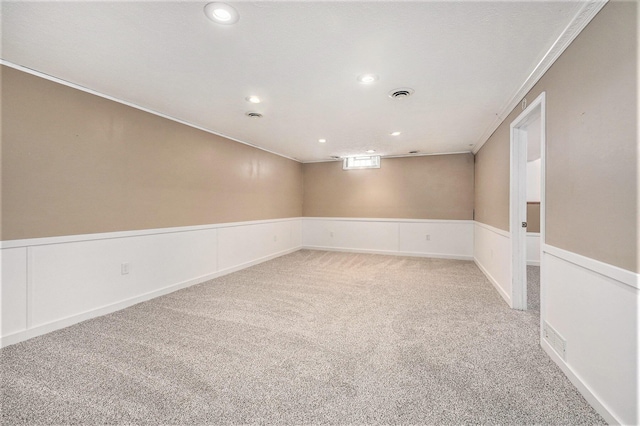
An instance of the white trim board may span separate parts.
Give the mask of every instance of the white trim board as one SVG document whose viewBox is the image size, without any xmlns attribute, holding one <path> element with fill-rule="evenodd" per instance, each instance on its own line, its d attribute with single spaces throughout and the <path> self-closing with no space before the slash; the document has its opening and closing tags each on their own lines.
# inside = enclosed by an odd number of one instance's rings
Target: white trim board
<svg viewBox="0 0 640 426">
<path fill-rule="evenodd" d="M 507 238 L 511 238 L 511 234 L 509 231 L 498 228 L 492 226 L 478 221 L 473 221 L 474 225 L 476 225 L 486 229 L 499 235 Z"/>
<path fill-rule="evenodd" d="M 544 242 L 545 230 L 545 212 L 546 200 L 545 196 L 546 130 L 546 92 L 543 92 L 510 123 L 510 170 L 509 201 L 509 229 L 511 233 L 511 245 L 510 249 L 511 265 L 511 299 L 513 308 L 527 310 L 527 248 L 529 244 L 526 227 L 521 226 L 527 222 L 527 156 L 529 141 L 530 127 L 534 122 L 539 126 L 538 133 L 541 158 L 540 189 L 540 241 Z M 543 269 L 543 259 L 539 243 L 537 247 L 538 252 L 537 256 Z M 545 300 L 541 300 L 542 305 Z"/>
<path fill-rule="evenodd" d="M 547 244 L 543 245 L 543 252 L 597 273 L 605 277 L 613 279 L 621 283 L 636 289 L 640 289 L 640 274 L 624 269 L 587 257 Z"/>
<path fill-rule="evenodd" d="M 336 221 L 368 222 L 382 222 L 405 223 L 415 223 L 452 224 L 457 224 L 464 223 L 473 224 L 474 220 L 468 220 L 460 219 L 462 220 L 444 219 L 418 219 L 396 218 L 365 218 L 343 217 L 302 217 L 303 220 Z"/>
<path fill-rule="evenodd" d="M 218 223 L 212 224 L 149 229 L 86 234 L 71 235 L 48 237 L 25 239 L 0 241 L 0 249 L 57 244 L 75 242 L 121 238 L 140 236 L 197 231 L 212 229 L 225 228 L 270 223 L 285 222 L 303 219 L 300 217 L 292 217 L 290 218 L 271 219 L 239 222 Z"/>
<path fill-rule="evenodd" d="M 384 251 L 386 250 L 374 250 L 351 248 L 337 248 L 322 246 L 303 246 L 299 249 L 308 250 L 338 252 L 354 253 L 387 255 L 394 256 L 415 257 L 428 258 L 445 259 L 458 260 L 473 261 L 473 256 L 465 256 L 453 254 L 426 253 L 416 252 Z"/>
</svg>

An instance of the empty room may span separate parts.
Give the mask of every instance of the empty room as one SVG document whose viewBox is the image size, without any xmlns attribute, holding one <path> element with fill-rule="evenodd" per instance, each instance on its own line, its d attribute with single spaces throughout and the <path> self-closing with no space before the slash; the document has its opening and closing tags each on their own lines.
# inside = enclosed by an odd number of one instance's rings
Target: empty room
<svg viewBox="0 0 640 426">
<path fill-rule="evenodd" d="M 0 415 L 1 425 L 203 424 L 640 424 L 640 175 L 639 2 L 634 0 L 516 1 L 70 1 L 1 1 Z"/>
</svg>

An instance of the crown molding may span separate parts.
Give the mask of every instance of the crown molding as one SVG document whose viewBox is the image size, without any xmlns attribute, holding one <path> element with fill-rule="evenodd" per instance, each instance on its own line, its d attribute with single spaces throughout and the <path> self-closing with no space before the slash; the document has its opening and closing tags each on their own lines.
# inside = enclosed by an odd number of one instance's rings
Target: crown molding
<svg viewBox="0 0 640 426">
<path fill-rule="evenodd" d="M 583 5 L 564 30 L 527 78 L 509 99 L 486 130 L 478 139 L 472 151 L 474 155 L 479 151 L 499 126 L 560 56 L 587 25 L 604 6 L 609 0 L 588 0 L 583 2 Z"/>
</svg>

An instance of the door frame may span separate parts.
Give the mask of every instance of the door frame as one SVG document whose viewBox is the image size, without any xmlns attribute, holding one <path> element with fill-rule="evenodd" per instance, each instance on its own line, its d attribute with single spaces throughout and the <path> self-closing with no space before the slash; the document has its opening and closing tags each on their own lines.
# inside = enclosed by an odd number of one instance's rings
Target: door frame
<svg viewBox="0 0 640 426">
<path fill-rule="evenodd" d="M 541 305 L 540 309 L 542 315 L 543 293 L 543 255 L 542 251 L 545 241 L 545 195 L 546 107 L 546 95 L 544 91 L 510 124 L 510 217 L 511 253 L 511 304 L 513 309 L 527 310 L 527 289 L 526 228 L 522 228 L 522 222 L 526 222 L 527 195 L 526 191 L 527 141 L 527 133 L 526 126 L 537 118 L 540 118 L 541 179 L 540 222 L 540 231 Z"/>
</svg>

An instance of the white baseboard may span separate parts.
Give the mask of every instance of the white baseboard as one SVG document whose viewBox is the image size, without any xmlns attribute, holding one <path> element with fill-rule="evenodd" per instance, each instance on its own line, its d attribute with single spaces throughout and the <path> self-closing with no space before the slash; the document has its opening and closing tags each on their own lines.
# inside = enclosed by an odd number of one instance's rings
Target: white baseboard
<svg viewBox="0 0 640 426">
<path fill-rule="evenodd" d="M 412 252 L 405 252 L 382 250 L 372 250 L 356 248 L 339 248 L 324 246 L 302 246 L 301 249 L 316 250 L 322 251 L 345 252 L 353 253 L 374 254 L 412 257 L 435 258 L 457 260 L 473 261 L 473 257 L 453 254 L 430 253 Z"/>
<path fill-rule="evenodd" d="M 476 265 L 484 274 L 494 287 L 500 296 L 504 299 L 507 304 L 511 307 L 511 300 L 510 296 L 506 293 L 498 283 L 496 279 L 486 270 L 478 260 L 474 258 L 474 262 Z"/>
<path fill-rule="evenodd" d="M 232 267 L 221 270 L 217 272 L 210 278 L 204 281 L 216 278 L 248 268 L 282 256 L 293 253 L 302 249 L 303 247 L 300 246 L 285 250 L 269 255 Z"/>
<path fill-rule="evenodd" d="M 587 401 L 605 420 L 609 425 L 620 425 L 623 423 L 616 418 L 607 407 L 598 399 L 594 393 L 574 371 L 558 355 L 544 339 L 541 339 L 541 346 L 550 358 L 555 362 L 565 375 L 578 390 L 580 393 Z"/>
<path fill-rule="evenodd" d="M 440 220 L 353 218 L 303 218 L 303 246 L 320 250 L 326 250 L 420 257 L 473 260 L 473 222 L 468 220 Z"/>
</svg>

